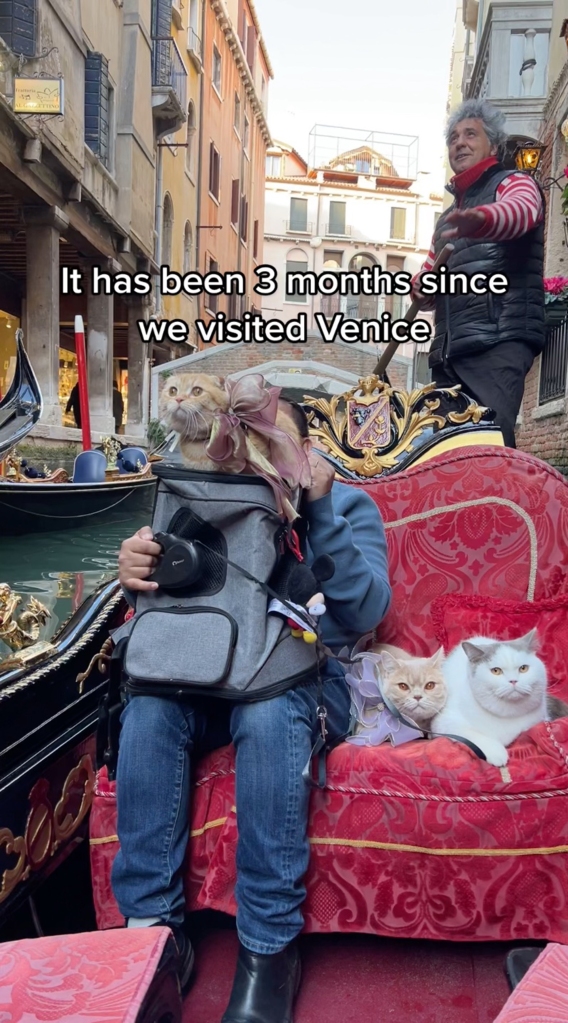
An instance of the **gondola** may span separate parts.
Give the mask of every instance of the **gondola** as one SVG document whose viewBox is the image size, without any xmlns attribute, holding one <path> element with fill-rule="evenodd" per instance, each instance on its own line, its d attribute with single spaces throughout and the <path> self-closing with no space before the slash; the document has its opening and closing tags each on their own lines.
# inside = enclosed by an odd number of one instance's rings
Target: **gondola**
<svg viewBox="0 0 568 1023">
<path fill-rule="evenodd" d="M 294 1018 L 297 1023 L 390 1019 L 394 1023 L 503 1023 L 510 989 L 502 966 L 512 946 L 568 942 L 568 825 L 566 769 L 568 719 L 534 728 L 516 743 L 507 769 L 493 768 L 450 739 L 418 740 L 403 747 L 359 748 L 343 743 L 329 755 L 325 790 L 313 792 L 309 831 L 312 854 L 306 882 L 306 926 L 302 940 L 304 981 Z M 14 975 L 19 956 L 25 959 L 29 992 L 36 998 L 34 946 L 53 982 L 41 988 L 42 1012 L 51 1014 L 60 990 L 73 991 L 95 1018 L 129 1018 L 135 1023 L 218 1023 L 228 1000 L 237 945 L 233 920 L 236 830 L 233 749 L 229 747 L 206 754 L 197 765 L 185 881 L 189 920 L 197 951 L 197 977 L 183 1007 L 174 987 L 165 943 L 156 951 L 159 929 L 144 936 L 153 967 L 138 948 L 146 986 L 128 1015 L 117 1016 L 117 998 L 124 998 L 126 967 L 132 941 L 113 899 L 109 876 L 117 847 L 115 792 L 103 742 L 95 740 L 98 701 L 107 691 L 109 632 L 129 612 L 115 582 L 88 599 L 47 650 L 32 643 L 13 655 L 22 661 L 0 669 L 0 842 L 6 858 L 0 874 L 0 939 L 38 937 L 33 942 L 11 942 L 3 983 Z M 348 485 L 363 487 L 380 509 L 387 533 L 394 594 L 383 637 L 394 644 L 402 636 L 419 651 L 453 621 L 435 602 L 446 602 L 455 619 L 466 613 L 488 615 L 492 601 L 503 610 L 507 601 L 529 614 L 531 603 L 561 601 L 568 576 L 568 482 L 548 465 L 521 452 L 506 450 L 491 415 L 453 390 L 441 392 L 433 386 L 407 395 L 372 377 L 347 394 L 331 399 L 305 397 L 313 434 Z M 554 694 L 568 699 L 568 677 L 561 676 Z M 69 923 L 69 904 L 82 908 L 82 918 Z M 86 960 L 95 983 L 84 982 Z M 89 831 L 90 871 L 84 854 Z M 67 934 L 52 946 L 48 935 Z"/>
<path fill-rule="evenodd" d="M 23 334 L 19 330 L 16 335 L 17 355 L 15 374 L 9 390 L 0 404 L 0 530 L 3 535 L 19 535 L 32 532 L 44 532 L 63 529 L 100 520 L 108 521 L 122 517 L 124 512 L 151 510 L 155 487 L 155 480 L 145 456 L 137 471 L 121 473 L 118 468 L 109 465 L 101 481 L 81 482 L 71 480 L 65 470 L 58 469 L 44 477 L 30 478 L 22 468 L 20 460 L 10 454 L 41 419 L 42 399 L 38 382 L 23 346 Z M 121 444 L 113 442 L 117 451 Z"/>
</svg>

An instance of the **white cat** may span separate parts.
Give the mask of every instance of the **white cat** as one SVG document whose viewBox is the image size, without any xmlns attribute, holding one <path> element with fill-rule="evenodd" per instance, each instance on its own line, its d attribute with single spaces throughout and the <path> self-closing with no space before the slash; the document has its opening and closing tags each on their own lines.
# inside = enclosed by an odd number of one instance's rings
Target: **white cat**
<svg viewBox="0 0 568 1023">
<path fill-rule="evenodd" d="M 470 740 L 482 750 L 489 763 L 497 767 L 505 766 L 508 760 L 507 747 L 522 733 L 547 718 L 547 676 L 545 666 L 537 655 L 536 628 L 528 634 L 515 641 L 500 642 L 484 637 L 477 637 L 461 644 L 450 653 L 444 662 L 443 671 L 448 691 L 447 705 L 434 719 L 431 726 L 432 733 L 452 734 Z"/>
</svg>

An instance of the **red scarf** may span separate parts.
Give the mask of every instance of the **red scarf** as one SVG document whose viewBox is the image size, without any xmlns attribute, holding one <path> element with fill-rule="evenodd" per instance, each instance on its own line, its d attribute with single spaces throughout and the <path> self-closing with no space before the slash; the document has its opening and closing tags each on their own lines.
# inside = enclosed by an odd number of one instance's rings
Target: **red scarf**
<svg viewBox="0 0 568 1023">
<path fill-rule="evenodd" d="M 455 175 L 449 182 L 449 189 L 454 194 L 459 205 L 466 191 L 490 168 L 498 164 L 498 160 L 495 156 L 491 156 L 460 173 Z"/>
</svg>

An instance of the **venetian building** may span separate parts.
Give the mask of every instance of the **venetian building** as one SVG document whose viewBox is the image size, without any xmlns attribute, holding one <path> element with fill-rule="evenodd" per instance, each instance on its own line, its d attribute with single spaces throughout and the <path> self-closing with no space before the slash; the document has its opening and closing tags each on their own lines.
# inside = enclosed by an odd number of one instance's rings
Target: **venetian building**
<svg viewBox="0 0 568 1023">
<path fill-rule="evenodd" d="M 322 312 L 328 318 L 340 311 L 350 319 L 375 319 L 387 311 L 395 319 L 402 317 L 410 300 L 398 295 L 300 296 L 287 293 L 285 276 L 290 272 L 352 271 L 377 266 L 392 272 L 403 271 L 414 274 L 420 269 L 429 249 L 437 217 L 442 210 L 442 197 L 434 190 L 430 175 L 418 172 L 418 139 L 410 137 L 316 127 L 310 135 L 307 161 L 286 143 L 275 143 L 268 151 L 266 170 L 265 262 L 277 268 L 279 286 L 277 293 L 263 300 L 263 316 L 288 321 L 306 312 L 310 331 L 316 329 L 315 313 Z M 427 382 L 428 376 L 424 357 L 425 345 L 401 344 L 390 372 L 398 372 L 400 386 L 411 387 L 414 382 Z M 325 345 L 325 362 L 333 362 L 335 345 Z M 383 346 L 361 343 L 364 349 L 375 348 L 378 355 Z"/>
<path fill-rule="evenodd" d="M 63 5 L 59 0 L 6 0 L 2 5 L 0 61 L 0 388 L 4 392 L 13 367 L 15 327 L 23 325 L 27 349 L 41 385 L 46 408 L 36 433 L 52 440 L 80 439 L 72 419 L 64 413 L 68 395 L 76 379 L 73 323 L 75 314 L 82 313 L 87 324 L 91 419 L 95 437 L 113 432 L 112 377 L 121 386 L 127 407 L 127 434 L 143 436 L 149 373 L 148 353 L 140 341 L 136 321 L 149 315 L 146 302 L 90 293 L 91 266 L 109 273 L 155 270 L 154 249 L 156 134 L 152 111 L 156 88 L 164 88 L 157 79 L 152 0 L 71 0 Z M 52 80 L 55 97 L 63 95 L 61 113 L 35 117 L 33 86 L 27 86 L 28 107 L 22 114 L 14 111 L 18 77 L 30 80 L 39 74 Z M 60 296 L 60 267 L 80 268 L 84 275 L 83 294 Z M 174 88 L 171 75 L 165 87 Z"/>
</svg>

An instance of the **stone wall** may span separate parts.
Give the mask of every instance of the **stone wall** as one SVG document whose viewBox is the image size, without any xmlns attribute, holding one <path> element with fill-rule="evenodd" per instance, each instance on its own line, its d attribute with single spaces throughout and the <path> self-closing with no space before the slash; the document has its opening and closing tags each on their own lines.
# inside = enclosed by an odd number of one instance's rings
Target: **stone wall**
<svg viewBox="0 0 568 1023">
<path fill-rule="evenodd" d="M 184 371 L 209 373 L 226 376 L 275 360 L 321 363 L 349 372 L 359 377 L 369 376 L 373 373 L 378 357 L 378 350 L 363 343 L 351 344 L 340 341 L 325 344 L 318 336 L 309 335 L 306 343 L 301 345 L 283 344 L 258 344 L 216 345 L 207 351 L 203 351 L 185 361 Z M 405 391 L 411 384 L 409 370 L 412 366 L 408 361 L 396 360 L 389 365 L 388 373 L 391 384 Z M 164 365 L 164 371 L 169 373 L 175 370 L 175 362 Z"/>
</svg>

